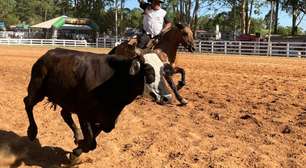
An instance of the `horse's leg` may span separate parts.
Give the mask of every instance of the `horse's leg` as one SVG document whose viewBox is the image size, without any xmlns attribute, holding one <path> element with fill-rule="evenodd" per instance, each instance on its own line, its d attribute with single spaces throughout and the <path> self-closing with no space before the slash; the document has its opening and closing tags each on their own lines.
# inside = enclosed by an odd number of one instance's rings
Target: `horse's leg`
<svg viewBox="0 0 306 168">
<path fill-rule="evenodd" d="M 79 144 L 78 143 L 82 138 L 83 136 L 81 131 L 77 126 L 73 120 L 71 113 L 72 112 L 65 110 L 67 109 L 62 109 L 61 111 L 61 115 L 65 122 L 70 128 L 73 132 L 74 136 L 74 140 L 75 144 Z"/>
<path fill-rule="evenodd" d="M 177 90 L 179 90 L 184 86 L 186 85 L 185 76 L 185 70 L 182 68 L 178 67 L 174 67 L 174 75 L 176 73 L 180 73 L 181 75 L 181 79 L 178 83 L 176 87 L 177 87 Z"/>
<path fill-rule="evenodd" d="M 164 76 L 167 82 L 174 93 L 176 98 L 181 104 L 181 105 L 185 105 L 187 104 L 187 100 L 184 99 L 178 92 L 178 90 L 176 86 L 173 81 L 172 76 L 174 71 L 172 67 L 172 66 L 166 64 L 164 69 L 165 73 Z"/>
</svg>

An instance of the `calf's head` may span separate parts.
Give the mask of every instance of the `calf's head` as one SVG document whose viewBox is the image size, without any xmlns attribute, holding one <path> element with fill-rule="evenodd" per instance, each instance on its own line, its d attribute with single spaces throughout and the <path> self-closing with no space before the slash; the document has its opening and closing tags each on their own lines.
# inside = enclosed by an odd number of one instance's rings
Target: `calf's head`
<svg viewBox="0 0 306 168">
<path fill-rule="evenodd" d="M 163 77 L 164 71 L 164 65 L 160 59 L 159 59 L 158 55 L 154 53 L 149 53 L 151 54 L 146 54 L 143 56 L 145 61 L 145 65 L 152 67 L 153 68 L 146 67 L 144 68 L 145 76 L 145 82 L 143 95 L 152 99 L 158 103 L 163 104 L 171 102 L 172 97 L 167 88 Z"/>
</svg>

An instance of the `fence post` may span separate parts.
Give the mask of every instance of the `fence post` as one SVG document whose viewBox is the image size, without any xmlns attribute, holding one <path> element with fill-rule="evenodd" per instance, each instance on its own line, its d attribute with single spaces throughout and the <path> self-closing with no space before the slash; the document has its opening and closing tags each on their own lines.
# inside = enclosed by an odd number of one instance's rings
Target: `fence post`
<svg viewBox="0 0 306 168">
<path fill-rule="evenodd" d="M 99 38 L 96 38 L 96 48 L 98 48 L 99 44 L 98 46 L 99 40 Z"/>
<path fill-rule="evenodd" d="M 106 40 L 107 39 L 103 38 L 103 47 L 106 48 Z"/>
<path fill-rule="evenodd" d="M 85 47 L 88 47 L 87 42 L 85 39 Z"/>
<path fill-rule="evenodd" d="M 76 40 L 74 40 L 74 47 L 76 47 Z"/>
<path fill-rule="evenodd" d="M 212 43 L 211 49 L 211 53 L 214 53 L 214 42 L 212 40 L 211 45 Z"/>
<path fill-rule="evenodd" d="M 202 50 L 202 41 L 199 41 L 199 51 L 201 54 Z"/>
<path fill-rule="evenodd" d="M 287 42 L 287 45 L 286 52 L 288 58 L 290 55 L 290 44 L 291 43 Z"/>
<path fill-rule="evenodd" d="M 239 41 L 239 55 L 241 55 L 241 45 L 242 45 L 241 41 Z"/>
<path fill-rule="evenodd" d="M 225 40 L 224 45 L 224 53 L 227 54 L 227 42 Z"/>
</svg>

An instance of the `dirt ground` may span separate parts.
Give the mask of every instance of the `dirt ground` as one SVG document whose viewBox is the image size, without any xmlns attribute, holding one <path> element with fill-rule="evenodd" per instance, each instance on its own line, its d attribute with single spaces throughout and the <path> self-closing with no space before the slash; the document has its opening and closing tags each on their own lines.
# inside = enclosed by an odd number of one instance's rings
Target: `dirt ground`
<svg viewBox="0 0 306 168">
<path fill-rule="evenodd" d="M 177 106 L 178 102 L 174 101 L 172 105 L 161 106 L 142 98 L 137 100 L 126 107 L 120 116 L 115 129 L 109 134 L 101 133 L 97 140 L 98 145 L 95 151 L 82 155 L 78 167 L 83 168 L 162 168 L 219 168 L 223 167 L 270 168 L 301 168 L 306 166 L 306 60 L 293 58 L 210 55 L 205 54 L 201 55 L 181 53 L 179 65 L 185 68 L 187 76 L 187 85 L 180 92 L 190 103 L 185 107 Z M 30 76 L 31 67 L 38 57 L 45 53 L 49 48 L 35 47 L 16 47 L 0 46 L 0 167 L 57 167 L 68 162 L 67 153 L 75 147 L 71 131 L 61 118 L 58 110 L 53 111 L 43 102 L 35 107 L 34 113 L 38 127 L 38 140 L 33 143 L 27 139 L 26 134 L 28 123 L 22 100 L 25 95 Z M 93 52 L 106 53 L 106 49 L 87 49 Z"/>
</svg>

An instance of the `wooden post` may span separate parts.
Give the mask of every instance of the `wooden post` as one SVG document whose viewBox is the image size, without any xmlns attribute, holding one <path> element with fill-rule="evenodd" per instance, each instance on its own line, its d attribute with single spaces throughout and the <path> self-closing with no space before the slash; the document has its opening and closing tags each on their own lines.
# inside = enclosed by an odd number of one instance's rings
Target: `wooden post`
<svg viewBox="0 0 306 168">
<path fill-rule="evenodd" d="M 286 49 L 287 57 L 291 56 L 290 55 L 290 44 L 291 43 L 287 42 L 287 47 Z"/>
<path fill-rule="evenodd" d="M 201 54 L 202 50 L 202 41 L 200 39 L 199 44 L 199 51 Z"/>
<path fill-rule="evenodd" d="M 242 45 L 241 41 L 239 41 L 239 55 L 241 55 L 241 45 Z"/>
</svg>

